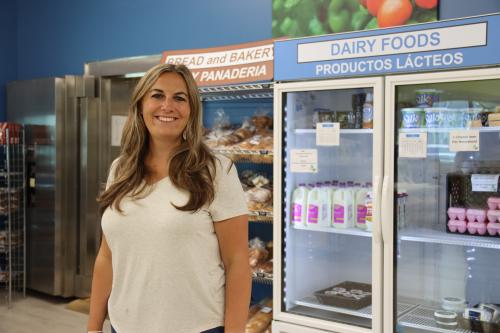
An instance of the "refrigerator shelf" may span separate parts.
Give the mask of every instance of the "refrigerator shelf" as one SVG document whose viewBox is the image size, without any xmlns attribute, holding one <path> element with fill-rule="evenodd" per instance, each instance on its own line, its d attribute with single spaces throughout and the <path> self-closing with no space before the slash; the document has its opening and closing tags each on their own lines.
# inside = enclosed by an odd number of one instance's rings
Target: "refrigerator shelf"
<svg viewBox="0 0 500 333">
<path fill-rule="evenodd" d="M 340 134 L 373 134 L 373 129 L 340 129 Z M 316 133 L 316 129 L 295 129 L 295 134 L 314 134 Z"/>
<path fill-rule="evenodd" d="M 409 312 L 399 318 L 399 324 L 403 326 L 424 330 L 427 332 L 430 331 L 434 332 L 447 333 L 453 332 L 456 333 L 478 333 L 472 330 L 460 328 L 452 329 L 446 329 L 438 327 L 434 318 L 434 311 L 439 309 L 425 306 L 421 305 L 417 305 L 416 307 Z"/>
<path fill-rule="evenodd" d="M 307 307 L 339 313 L 370 319 L 372 318 L 372 311 L 371 306 L 368 306 L 359 310 L 352 310 L 344 308 L 335 307 L 327 305 L 322 304 L 314 297 L 306 297 L 302 299 L 295 302 L 295 304 Z"/>
<path fill-rule="evenodd" d="M 401 133 L 442 133 L 447 134 L 451 131 L 478 130 L 476 131 L 483 132 L 500 132 L 500 127 L 496 126 L 498 127 L 483 127 L 461 128 L 400 128 L 397 130 Z"/>
<path fill-rule="evenodd" d="M 406 241 L 452 245 L 476 247 L 494 249 L 500 249 L 500 237 L 485 237 L 473 235 L 464 235 L 457 233 L 448 233 L 444 231 L 432 229 L 422 229 L 402 230 L 400 232 L 400 240 Z"/>
<path fill-rule="evenodd" d="M 358 228 L 353 228 L 341 229 L 332 227 L 312 226 L 294 225 L 293 226 L 294 229 L 303 230 L 313 231 L 318 232 L 322 232 L 342 234 L 357 236 L 368 237 L 372 237 L 372 233 L 370 232 L 365 231 Z"/>
</svg>

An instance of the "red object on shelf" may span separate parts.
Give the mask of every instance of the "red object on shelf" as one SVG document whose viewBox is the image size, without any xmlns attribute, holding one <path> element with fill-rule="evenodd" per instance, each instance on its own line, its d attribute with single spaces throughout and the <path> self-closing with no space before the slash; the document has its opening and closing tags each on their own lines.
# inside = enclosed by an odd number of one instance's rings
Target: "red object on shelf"
<svg viewBox="0 0 500 333">
<path fill-rule="evenodd" d="M 7 144 L 7 129 L 9 133 L 9 144 L 16 144 L 20 143 L 20 139 L 21 125 L 16 123 L 5 122 L 1 122 L 3 123 L 0 123 L 0 144 Z"/>
</svg>

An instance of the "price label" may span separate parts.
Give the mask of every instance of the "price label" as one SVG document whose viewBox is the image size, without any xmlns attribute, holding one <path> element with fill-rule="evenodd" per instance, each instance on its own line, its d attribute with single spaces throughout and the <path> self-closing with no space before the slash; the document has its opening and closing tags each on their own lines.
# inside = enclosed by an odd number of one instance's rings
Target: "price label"
<svg viewBox="0 0 500 333">
<path fill-rule="evenodd" d="M 295 173 L 318 173 L 318 158 L 316 149 L 291 149 L 290 154 L 290 172 Z"/>
<path fill-rule="evenodd" d="M 449 138 L 449 148 L 451 152 L 472 151 L 479 151 L 480 146 L 479 135 L 479 131 L 471 130 L 461 130 L 459 131 L 450 131 Z"/>
<path fill-rule="evenodd" d="M 111 145 L 114 146 L 120 146 L 121 144 L 121 139 L 123 131 L 124 126 L 127 119 L 127 116 L 118 116 L 116 115 L 111 117 Z"/>
<path fill-rule="evenodd" d="M 321 146 L 339 146 L 340 132 L 340 123 L 325 122 L 323 123 L 316 123 L 316 145 Z"/>
<path fill-rule="evenodd" d="M 399 133 L 399 157 L 410 158 L 427 158 L 427 133 Z"/>
<path fill-rule="evenodd" d="M 496 174 L 497 175 L 491 174 L 486 175 L 482 174 L 474 174 L 471 176 L 472 190 L 474 192 L 497 192 L 498 190 L 498 183 L 499 177 L 500 175 Z"/>
</svg>

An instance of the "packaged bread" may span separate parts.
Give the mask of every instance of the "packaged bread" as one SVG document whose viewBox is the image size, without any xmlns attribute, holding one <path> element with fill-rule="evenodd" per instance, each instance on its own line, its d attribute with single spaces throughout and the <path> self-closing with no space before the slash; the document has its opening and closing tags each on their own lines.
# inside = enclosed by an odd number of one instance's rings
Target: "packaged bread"
<svg viewBox="0 0 500 333">
<path fill-rule="evenodd" d="M 265 333 L 272 333 L 272 326 L 271 324 L 262 332 Z"/>
<path fill-rule="evenodd" d="M 265 302 L 263 307 L 253 316 L 250 319 L 247 323 L 245 329 L 245 333 L 260 333 L 264 331 L 270 324 L 272 320 L 272 299 Z"/>
<path fill-rule="evenodd" d="M 258 273 L 271 274 L 273 273 L 273 262 L 271 261 L 265 261 L 267 262 L 262 262 L 258 263 L 255 267 L 255 271 Z"/>
<path fill-rule="evenodd" d="M 249 253 L 249 263 L 251 267 L 255 267 L 261 262 L 267 259 L 268 255 L 268 251 L 265 248 L 259 247 L 255 248 L 250 248 Z"/>
</svg>

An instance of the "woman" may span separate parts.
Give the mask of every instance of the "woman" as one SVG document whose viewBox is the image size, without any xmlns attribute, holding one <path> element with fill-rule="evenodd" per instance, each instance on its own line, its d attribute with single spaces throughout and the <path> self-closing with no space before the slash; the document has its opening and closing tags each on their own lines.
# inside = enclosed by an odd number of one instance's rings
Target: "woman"
<svg viewBox="0 0 500 333">
<path fill-rule="evenodd" d="M 213 155 L 202 142 L 202 128 L 200 96 L 193 76 L 185 66 L 161 64 L 150 69 L 136 86 L 122 136 L 120 156 L 112 164 L 106 189 L 98 199 L 103 210 L 102 221 L 103 236 L 101 246 L 95 262 L 88 327 L 88 332 L 100 332 L 108 310 L 113 331 L 120 333 L 190 333 L 209 332 L 242 333 L 247 319 L 251 285 L 251 275 L 248 262 L 248 237 L 247 210 L 243 193 L 235 167 L 227 158 Z"/>
</svg>

